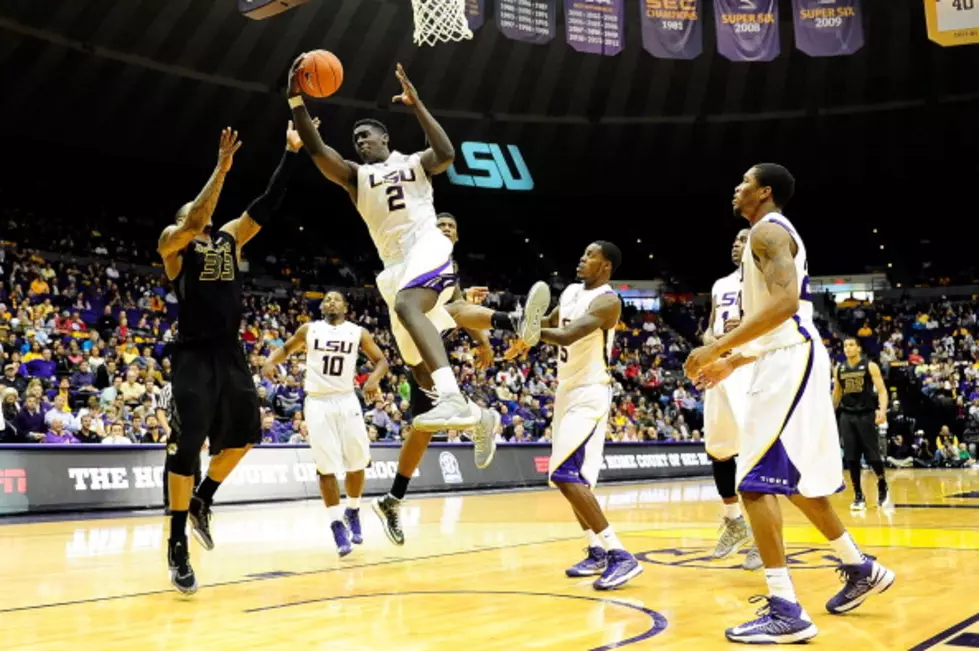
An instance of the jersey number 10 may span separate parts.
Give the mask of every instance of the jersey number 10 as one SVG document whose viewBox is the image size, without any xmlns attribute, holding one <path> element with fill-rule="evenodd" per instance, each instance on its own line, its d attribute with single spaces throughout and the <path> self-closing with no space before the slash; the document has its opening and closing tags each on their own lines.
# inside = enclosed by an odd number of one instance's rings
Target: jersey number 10
<svg viewBox="0 0 979 651">
<path fill-rule="evenodd" d="M 344 358 L 339 356 L 333 357 L 327 357 L 323 358 L 323 369 L 322 374 L 325 376 L 338 376 L 342 375 L 344 366 Z"/>
</svg>

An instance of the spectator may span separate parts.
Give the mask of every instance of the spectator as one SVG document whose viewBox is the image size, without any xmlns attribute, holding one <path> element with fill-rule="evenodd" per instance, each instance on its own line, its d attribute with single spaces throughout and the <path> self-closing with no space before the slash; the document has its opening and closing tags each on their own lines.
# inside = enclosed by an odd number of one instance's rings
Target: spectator
<svg viewBox="0 0 979 651">
<path fill-rule="evenodd" d="M 102 444 L 123 445 L 133 444 L 133 441 L 125 435 L 125 429 L 123 423 L 117 421 L 111 424 L 109 428 L 109 435 L 102 440 Z"/>
<path fill-rule="evenodd" d="M 58 419 L 52 419 L 49 424 L 50 428 L 41 442 L 51 444 L 68 444 L 79 443 L 78 439 L 65 429 L 64 421 Z"/>
</svg>

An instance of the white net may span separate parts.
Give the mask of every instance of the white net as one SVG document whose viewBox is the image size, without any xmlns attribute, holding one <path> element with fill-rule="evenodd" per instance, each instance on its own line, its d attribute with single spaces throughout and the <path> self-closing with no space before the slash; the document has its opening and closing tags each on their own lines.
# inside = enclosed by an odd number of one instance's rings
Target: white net
<svg viewBox="0 0 979 651">
<path fill-rule="evenodd" d="M 433 46 L 440 42 L 451 42 L 473 38 L 473 33 L 469 28 L 465 13 L 465 0 L 412 0 L 414 16 L 414 43 L 419 46 L 424 44 Z"/>
</svg>

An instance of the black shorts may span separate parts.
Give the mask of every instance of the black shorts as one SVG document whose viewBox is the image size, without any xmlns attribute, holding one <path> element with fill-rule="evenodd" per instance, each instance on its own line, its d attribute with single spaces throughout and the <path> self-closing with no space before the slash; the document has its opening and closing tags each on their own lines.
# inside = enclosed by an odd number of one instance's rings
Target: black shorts
<svg viewBox="0 0 979 651">
<path fill-rule="evenodd" d="M 172 379 L 173 407 L 171 445 L 175 442 L 181 451 L 187 445 L 199 452 L 207 439 L 210 454 L 215 455 L 225 449 L 243 448 L 261 442 L 261 427 L 258 394 L 239 342 L 219 344 L 175 346 L 172 357 Z"/>
<path fill-rule="evenodd" d="M 850 462 L 859 462 L 862 454 L 868 463 L 881 461 L 880 443 L 875 418 L 875 412 L 848 412 L 842 411 L 839 415 L 838 424 L 844 452 L 844 460 Z"/>
</svg>

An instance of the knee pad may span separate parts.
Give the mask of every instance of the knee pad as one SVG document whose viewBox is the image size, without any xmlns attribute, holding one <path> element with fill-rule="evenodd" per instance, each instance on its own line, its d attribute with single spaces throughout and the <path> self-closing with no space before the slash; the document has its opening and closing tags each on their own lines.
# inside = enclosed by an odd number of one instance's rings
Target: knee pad
<svg viewBox="0 0 979 651">
<path fill-rule="evenodd" d="M 731 498 L 737 496 L 736 483 L 737 464 L 735 459 L 733 458 L 724 461 L 712 460 L 713 475 L 718 492 L 722 498 Z"/>
</svg>

